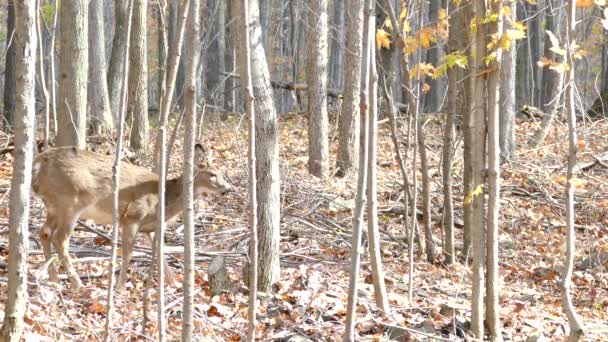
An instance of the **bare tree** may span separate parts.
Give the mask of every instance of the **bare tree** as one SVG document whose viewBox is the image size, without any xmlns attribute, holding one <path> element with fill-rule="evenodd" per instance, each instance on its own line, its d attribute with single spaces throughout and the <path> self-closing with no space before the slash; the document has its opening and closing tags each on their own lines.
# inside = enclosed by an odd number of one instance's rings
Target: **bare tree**
<svg viewBox="0 0 608 342">
<path fill-rule="evenodd" d="M 28 226 L 33 153 L 35 138 L 34 132 L 35 112 L 35 70 L 37 37 L 35 25 L 36 11 L 36 0 L 31 0 L 17 2 L 15 7 L 16 25 L 15 35 L 16 67 L 15 73 L 16 77 L 15 90 L 17 94 L 15 105 L 15 143 L 13 171 L 11 185 L 9 211 L 9 228 L 8 288 L 3 325 L 0 329 L 0 340 L 5 341 L 17 342 L 21 340 L 25 313 L 28 300 L 27 285 Z"/>
<path fill-rule="evenodd" d="M 380 242 L 380 236 L 378 224 L 377 197 L 377 169 L 376 171 L 378 134 L 377 130 L 378 112 L 378 74 L 376 66 L 376 47 L 375 40 L 367 40 L 368 48 L 370 51 L 369 63 L 371 64 L 369 72 L 369 86 L 368 129 L 367 151 L 368 155 L 367 160 L 367 214 L 369 250 L 376 305 L 383 311 L 388 313 L 390 309 L 384 279 L 384 274 L 381 257 Z M 372 3 L 369 19 L 369 28 L 376 28 L 375 11 L 376 5 Z"/>
<path fill-rule="evenodd" d="M 14 0 L 7 0 L 7 20 L 6 31 L 8 48 L 6 52 L 4 74 L 4 96 L 3 101 L 4 118 L 5 122 L 9 127 L 13 125 L 15 113 L 15 101 L 16 65 L 16 53 L 14 41 L 15 37 L 15 20 L 16 16 L 15 9 L 15 4 Z"/>
<path fill-rule="evenodd" d="M 123 0 L 114 0 L 115 16 L 115 27 L 108 73 L 107 77 L 111 111 L 117 121 L 122 95 L 122 79 L 125 72 L 126 65 L 124 63 L 125 50 L 128 44 L 127 37 L 127 27 L 130 23 L 128 21 L 128 15 L 127 1 Z M 116 125 L 120 124 L 116 121 Z"/>
<path fill-rule="evenodd" d="M 44 122 L 43 127 L 43 137 L 44 149 L 48 148 L 50 136 L 50 106 L 51 100 L 50 100 L 45 77 L 44 59 L 44 44 L 43 39 L 38 39 L 38 66 L 41 92 L 43 96 L 44 100 L 44 113 L 43 118 Z M 37 37 L 42 37 L 40 7 L 40 1 L 37 1 L 36 6 L 37 8 L 36 13 L 38 14 L 36 18 L 36 31 Z M 51 46 L 51 54 L 53 50 Z"/>
<path fill-rule="evenodd" d="M 347 6 L 346 13 L 347 31 L 346 36 L 345 65 L 344 96 L 339 123 L 339 142 L 336 166 L 338 176 L 343 176 L 350 172 L 355 166 L 358 160 L 359 146 L 357 139 L 359 132 L 359 120 L 356 114 L 359 108 L 359 92 L 361 80 L 361 62 L 363 25 L 363 1 L 353 1 Z"/>
<path fill-rule="evenodd" d="M 185 104 L 186 118 L 184 138 L 183 203 L 184 210 L 183 214 L 184 234 L 184 276 L 183 289 L 184 293 L 182 331 L 182 341 L 191 341 L 194 327 L 193 321 L 194 289 L 195 256 L 194 227 L 194 209 L 193 205 L 194 199 L 193 187 L 194 177 L 194 148 L 196 141 L 196 128 L 197 106 L 196 97 L 197 91 L 196 72 L 199 59 L 199 49 L 189 49 L 186 60 L 186 83 Z M 198 46 L 200 42 L 200 15 L 190 15 L 187 38 L 191 46 Z M 199 13 L 200 0 L 190 0 L 189 13 Z"/>
<path fill-rule="evenodd" d="M 308 150 L 309 156 L 308 169 L 311 174 L 320 178 L 327 177 L 329 169 L 329 154 L 327 100 L 328 50 L 327 32 L 328 26 L 327 19 L 327 0 L 314 0 L 309 2 L 307 39 L 308 43 L 308 57 L 306 78 L 308 95 L 308 111 L 309 115 L 308 126 Z"/>
<path fill-rule="evenodd" d="M 168 36 L 170 41 L 169 48 L 169 53 L 166 65 L 162 69 L 166 69 L 165 76 L 164 87 L 161 87 L 161 95 L 159 113 L 159 126 L 166 126 L 167 124 L 175 90 L 176 81 L 178 69 L 182 48 L 184 35 L 190 4 L 190 0 L 182 0 L 178 10 L 177 26 L 177 30 L 173 36 L 170 30 Z M 155 148 L 155 157 L 158 157 L 158 153 L 160 150 L 160 142 L 157 141 Z M 172 29 L 172 25 L 169 25 L 169 29 Z M 177 5 L 177 0 L 175 2 Z"/>
<path fill-rule="evenodd" d="M 127 87 L 129 70 L 127 67 L 124 71 L 123 78 L 120 87 L 123 91 L 120 101 L 119 111 L 117 114 L 117 139 L 115 160 L 112 177 L 113 185 L 113 218 L 112 245 L 109 269 L 110 276 L 107 294 L 107 301 L 108 305 L 105 325 L 104 342 L 109 342 L 111 337 L 110 330 L 112 319 L 114 300 L 114 283 L 118 235 L 120 223 L 119 202 L 119 193 L 120 183 L 119 185 L 122 148 L 123 144 L 123 132 L 127 98 Z M 126 14 L 127 23 L 125 29 L 125 37 L 127 43 L 124 50 L 123 62 L 126 67 L 129 56 L 129 43 L 131 31 L 131 20 L 133 12 L 133 4 L 134 0 L 126 0 L 127 9 Z M 127 275 L 122 274 L 123 277 Z"/>
<path fill-rule="evenodd" d="M 89 77 L 88 95 L 87 97 L 90 119 L 90 123 L 93 133 L 101 135 L 111 133 L 114 129 L 114 122 L 111 111 L 108 88 L 105 46 L 105 31 L 103 15 L 103 0 L 90 0 L 89 9 Z"/>
<path fill-rule="evenodd" d="M 86 144 L 86 122 L 88 71 L 88 28 L 87 21 L 89 0 L 63 0 L 60 7 L 61 14 L 61 35 L 59 76 L 58 112 L 58 133 L 56 141 L 58 146 L 66 146 L 75 145 L 83 149 Z"/>
<path fill-rule="evenodd" d="M 580 341 L 583 333 L 584 323 L 581 318 L 576 312 L 572 300 L 572 295 L 570 291 L 572 274 L 573 273 L 575 252 L 575 222 L 574 197 L 575 187 L 573 181 L 574 175 L 574 171 L 577 161 L 578 140 L 576 130 L 575 91 L 574 45 L 573 44 L 576 34 L 576 9 L 575 0 L 567 0 L 567 33 L 566 42 L 567 50 L 566 59 L 567 63 L 570 67 L 566 76 L 567 78 L 565 96 L 565 102 L 568 124 L 568 156 L 567 171 L 566 194 L 567 218 L 566 227 L 567 231 L 566 246 L 566 259 L 564 263 L 564 269 L 561 282 L 562 302 L 563 307 L 568 319 L 570 330 L 568 341 L 573 342 Z"/>
<path fill-rule="evenodd" d="M 367 41 L 365 49 L 362 49 L 363 55 L 362 64 L 363 68 L 361 77 L 362 83 L 360 90 L 360 135 L 359 139 L 360 145 L 359 168 L 358 172 L 357 193 L 355 209 L 353 216 L 353 230 L 351 242 L 351 265 L 349 279 L 349 285 L 345 326 L 345 331 L 343 337 L 343 341 L 348 342 L 356 341 L 355 336 L 356 315 L 358 292 L 358 282 L 360 266 L 361 250 L 361 242 L 363 222 L 363 214 L 366 201 L 365 193 L 367 184 L 367 159 L 368 155 L 367 150 L 369 116 L 368 113 L 371 64 L 371 49 L 373 49 L 373 40 L 374 34 L 373 26 L 370 25 L 370 15 L 373 4 L 373 0 L 356 0 L 352 2 L 354 6 L 359 6 L 364 9 L 363 28 L 363 33 L 362 37 Z"/>
<path fill-rule="evenodd" d="M 508 160 L 515 150 L 516 144 L 515 133 L 516 95 L 516 59 L 517 55 L 515 45 L 513 41 L 511 48 L 503 53 L 501 64 L 500 104 L 499 129 L 499 142 L 501 158 Z M 504 16 L 505 24 L 505 29 L 515 29 L 515 15 Z M 512 14 L 516 13 L 517 1 L 512 1 L 509 6 Z"/>
<path fill-rule="evenodd" d="M 488 201 L 486 227 L 487 233 L 486 250 L 487 254 L 486 267 L 486 292 L 485 303 L 486 307 L 485 316 L 490 336 L 493 341 L 502 341 L 502 336 L 499 313 L 499 298 L 500 292 L 498 254 L 500 194 L 500 155 L 499 132 L 500 96 L 500 82 L 502 55 L 502 48 L 498 45 L 493 52 L 495 57 L 488 65 L 489 70 L 487 78 L 487 122 L 488 150 L 487 183 Z M 503 33 L 503 27 L 502 2 L 492 2 L 490 11 L 498 14 L 497 21 L 488 24 L 489 32 L 492 36 L 501 37 Z"/>
<path fill-rule="evenodd" d="M 245 99 L 245 109 L 247 113 L 249 129 L 248 136 L 249 145 L 248 152 L 248 167 L 249 175 L 248 184 L 249 206 L 249 214 L 248 216 L 251 234 L 249 254 L 249 297 L 248 320 L 248 330 L 247 341 L 255 341 L 257 300 L 258 258 L 258 245 L 256 183 L 256 163 L 255 154 L 256 150 L 255 139 L 255 117 L 254 98 L 251 80 L 250 38 L 248 21 L 249 15 L 249 7 L 248 0 L 242 0 L 242 16 L 246 19 L 241 21 L 241 27 L 235 29 L 242 30 L 242 34 L 238 37 L 244 39 L 237 44 L 244 47 L 244 52 L 245 62 L 243 66 L 241 81 L 244 89 Z"/>
<path fill-rule="evenodd" d="M 328 36 L 332 37 L 331 42 L 331 49 L 329 67 L 329 77 L 330 87 L 340 89 L 343 87 L 344 75 L 344 67 L 343 62 L 345 51 L 345 27 L 344 23 L 346 6 L 345 1 L 333 1 L 333 18 L 330 30 L 331 34 Z"/>
<path fill-rule="evenodd" d="M 129 65 L 130 71 L 129 75 L 128 94 L 128 113 L 132 118 L 132 128 L 130 138 L 130 144 L 133 149 L 138 150 L 145 150 L 148 145 L 149 135 L 148 112 L 148 96 L 147 87 L 148 83 L 147 62 L 147 0 L 134 0 L 133 8 L 132 29 L 130 40 Z"/>
<path fill-rule="evenodd" d="M 277 117 L 273 102 L 273 94 L 269 74 L 268 66 L 261 39 L 262 35 L 259 19 L 259 5 L 258 0 L 249 0 L 249 28 L 251 40 L 251 84 L 255 100 L 255 123 L 256 167 L 257 181 L 256 188 L 258 209 L 257 216 L 259 235 L 259 267 L 258 286 L 261 291 L 270 291 L 272 285 L 279 280 L 280 272 L 279 253 L 280 225 L 280 204 L 279 200 L 280 188 Z M 233 28 L 233 40 L 237 55 L 237 61 L 240 70 L 246 70 L 245 64 L 247 61 L 242 44 L 237 43 L 244 40 L 241 39 L 242 31 Z M 241 0 L 232 0 L 231 5 L 232 13 L 243 13 Z M 234 27 L 242 27 L 237 21 L 245 19 L 235 15 Z"/>
<path fill-rule="evenodd" d="M 484 74 L 485 69 L 483 60 L 486 55 L 487 38 L 485 25 L 481 24 L 481 20 L 486 14 L 486 5 L 484 0 L 475 0 L 473 4 L 474 8 L 474 19 L 478 23 L 476 31 L 472 36 L 471 49 L 473 57 L 472 64 L 473 77 L 472 82 L 470 125 L 471 133 L 471 139 L 469 148 L 471 153 L 468 167 L 472 170 L 471 177 L 472 188 L 470 193 L 465 193 L 469 201 L 464 205 L 471 205 L 471 236 L 473 261 L 472 266 L 471 330 L 475 337 L 479 339 L 483 338 L 484 330 L 483 308 L 484 288 L 485 243 L 484 222 L 484 183 L 486 128 L 485 94 L 486 84 Z"/>
</svg>

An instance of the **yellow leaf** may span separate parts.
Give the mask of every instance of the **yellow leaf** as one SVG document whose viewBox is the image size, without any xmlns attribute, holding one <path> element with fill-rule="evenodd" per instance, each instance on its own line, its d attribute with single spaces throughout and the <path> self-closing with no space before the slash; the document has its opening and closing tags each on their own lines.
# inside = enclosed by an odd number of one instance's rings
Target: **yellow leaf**
<svg viewBox="0 0 608 342">
<path fill-rule="evenodd" d="M 436 42 L 436 38 L 434 30 L 433 30 L 429 28 L 424 28 L 419 32 L 420 38 L 420 44 L 425 48 L 429 48 L 433 42 Z"/>
<path fill-rule="evenodd" d="M 393 26 L 392 28 L 392 23 L 389 17 L 388 16 L 385 20 L 383 25 L 390 30 L 392 30 Z"/>
<path fill-rule="evenodd" d="M 470 204 L 473 200 L 475 198 L 478 196 L 483 194 L 484 186 L 484 184 L 480 184 L 470 193 L 466 196 L 464 201 L 464 205 L 466 205 Z"/>
<path fill-rule="evenodd" d="M 594 1 L 592 0 L 576 0 L 576 7 L 581 8 L 586 8 L 590 7 L 594 5 Z"/>
<path fill-rule="evenodd" d="M 581 139 L 577 141 L 577 145 L 579 149 L 584 149 L 586 147 L 586 143 L 584 139 Z"/>
<path fill-rule="evenodd" d="M 376 35 L 376 43 L 378 48 L 383 48 L 390 49 L 391 40 L 390 39 L 390 34 L 384 30 L 382 29 L 378 29 Z"/>
<path fill-rule="evenodd" d="M 510 39 L 515 40 L 517 40 L 522 39 L 526 37 L 526 33 L 524 30 L 514 29 L 507 29 L 507 35 Z"/>
<path fill-rule="evenodd" d="M 407 16 L 407 8 L 405 6 L 405 2 L 404 5 L 402 8 L 400 15 L 400 20 L 402 20 L 406 18 Z"/>
<path fill-rule="evenodd" d="M 426 83 L 424 83 L 422 87 L 422 92 L 426 94 L 427 93 L 430 91 L 430 85 Z"/>
<path fill-rule="evenodd" d="M 404 43 L 404 52 L 408 55 L 413 54 L 411 53 L 415 52 L 418 47 L 418 43 L 417 40 L 412 37 L 407 37 Z"/>
</svg>

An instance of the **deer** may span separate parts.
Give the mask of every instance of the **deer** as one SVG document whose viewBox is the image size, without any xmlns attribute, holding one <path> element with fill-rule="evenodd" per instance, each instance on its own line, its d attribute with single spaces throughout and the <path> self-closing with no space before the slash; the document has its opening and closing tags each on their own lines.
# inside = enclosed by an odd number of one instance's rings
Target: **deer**
<svg viewBox="0 0 608 342">
<path fill-rule="evenodd" d="M 48 268 L 49 277 L 52 282 L 58 282 L 57 271 L 50 261 L 52 257 L 51 244 L 54 245 L 61 263 L 68 277 L 72 289 L 78 290 L 83 284 L 73 266 L 68 252 L 69 240 L 78 220 L 92 220 L 98 224 L 113 224 L 113 190 L 112 171 L 114 163 L 114 157 L 80 149 L 74 146 L 50 148 L 37 155 L 33 163 L 32 172 L 32 188 L 35 194 L 42 199 L 47 212 L 46 219 L 40 230 L 40 239 Z M 122 258 L 120 272 L 116 289 L 123 290 L 126 282 L 128 269 L 137 232 L 144 233 L 148 241 L 152 242 L 157 225 L 157 215 L 159 176 L 146 168 L 123 162 L 120 172 L 119 187 L 119 221 L 122 239 Z M 195 144 L 195 155 L 193 191 L 195 199 L 205 193 L 227 194 L 233 188 L 211 162 L 211 153 L 204 149 L 202 145 Z M 166 181 L 165 200 L 166 222 L 175 219 L 183 210 L 183 197 L 182 176 Z M 175 277 L 165 258 L 164 262 L 167 282 L 170 286 L 175 283 Z"/>
</svg>

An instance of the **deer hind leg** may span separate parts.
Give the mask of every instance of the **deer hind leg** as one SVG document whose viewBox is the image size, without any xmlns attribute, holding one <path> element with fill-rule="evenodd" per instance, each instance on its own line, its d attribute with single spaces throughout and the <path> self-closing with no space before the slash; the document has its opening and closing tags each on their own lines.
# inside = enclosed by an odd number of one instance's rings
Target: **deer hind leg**
<svg viewBox="0 0 608 342">
<path fill-rule="evenodd" d="M 45 261 L 47 264 L 52 257 L 52 250 L 51 248 L 54 226 L 51 218 L 47 216 L 47 220 L 41 228 L 39 234 L 41 243 L 43 248 L 43 252 L 45 257 Z M 49 277 L 52 282 L 58 282 L 58 277 L 55 264 L 52 262 L 48 264 L 48 268 Z"/>
<path fill-rule="evenodd" d="M 163 259 L 164 267 L 165 279 L 166 281 L 168 286 L 174 286 L 176 283 L 176 278 L 174 273 L 171 267 L 169 266 L 166 255 L 165 254 Z M 155 255 L 158 257 L 159 253 L 158 248 L 154 243 L 154 237 L 155 233 L 153 232 L 147 232 L 145 235 L 148 240 L 150 245 L 152 249 L 156 251 Z"/>
<path fill-rule="evenodd" d="M 57 216 L 56 226 L 53 232 L 53 236 L 52 240 L 54 244 L 62 264 L 66 272 L 71 283 L 71 287 L 74 289 L 78 289 L 83 286 L 81 280 L 73 266 L 70 257 L 68 253 L 69 249 L 69 240 L 78 218 L 78 213 L 75 214 L 74 211 L 69 210 L 65 210 L 63 216 Z"/>
</svg>

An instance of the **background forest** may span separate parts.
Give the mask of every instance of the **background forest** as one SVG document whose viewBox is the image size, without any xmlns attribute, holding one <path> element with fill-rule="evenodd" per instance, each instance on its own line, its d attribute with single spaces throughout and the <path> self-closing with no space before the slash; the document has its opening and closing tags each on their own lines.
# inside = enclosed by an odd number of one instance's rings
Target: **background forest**
<svg viewBox="0 0 608 342">
<path fill-rule="evenodd" d="M 0 298 L 0 341 L 113 340 L 254 341 L 465 341 L 608 341 L 608 109 L 608 2 L 603 0 L 229 0 L 9 0 L 0 4 L 0 88 L 3 92 L 0 139 Z"/>
</svg>

